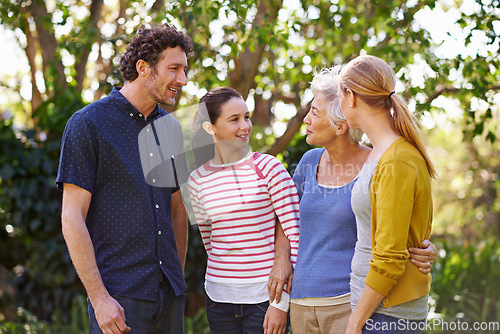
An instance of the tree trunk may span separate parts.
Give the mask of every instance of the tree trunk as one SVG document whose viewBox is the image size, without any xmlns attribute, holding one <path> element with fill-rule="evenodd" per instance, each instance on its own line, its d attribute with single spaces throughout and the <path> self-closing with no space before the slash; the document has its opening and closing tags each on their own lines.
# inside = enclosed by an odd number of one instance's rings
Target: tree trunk
<svg viewBox="0 0 500 334">
<path fill-rule="evenodd" d="M 51 85 L 47 75 L 51 66 L 55 67 L 55 72 L 54 83 L 59 89 L 63 89 L 67 88 L 66 78 L 64 72 L 64 67 L 58 53 L 58 44 L 53 31 L 53 24 L 51 20 L 51 16 L 48 12 L 44 0 L 32 0 L 28 8 L 35 22 L 38 35 L 38 39 L 42 54 L 43 69 L 46 85 Z M 52 87 L 48 86 L 46 91 L 53 91 Z"/>
<path fill-rule="evenodd" d="M 35 60 L 36 56 L 36 40 L 31 32 L 29 28 L 24 32 L 27 40 L 27 44 L 25 50 L 25 51 L 30 68 L 32 92 L 31 107 L 32 112 L 41 105 L 42 101 L 42 96 L 38 88 L 36 81 L 36 74 L 37 68 Z M 25 27 L 30 27 L 26 19 L 23 19 Z M 33 119 L 34 125 L 36 128 L 36 119 Z"/>
<path fill-rule="evenodd" d="M 109 60 L 110 63 L 105 63 L 103 59 L 101 50 L 102 40 L 102 36 L 98 34 L 97 42 L 99 46 L 98 57 L 96 61 L 97 68 L 98 74 L 98 78 L 102 77 L 107 78 L 110 76 L 112 69 L 111 65 L 112 59 Z M 126 20 L 127 18 L 126 10 L 129 6 L 129 0 L 119 0 L 119 9 L 118 14 L 114 21 L 118 22 L 122 19 Z M 106 84 L 106 78 L 103 83 L 99 78 L 99 87 L 96 91 L 94 95 L 94 102 L 98 100 L 103 96 L 105 92 Z M 119 38 L 124 35 L 124 29 L 125 29 L 123 24 L 116 24 L 116 37 Z M 118 51 L 115 45 L 115 56 Z"/>
<path fill-rule="evenodd" d="M 257 74 L 259 66 L 267 44 L 259 42 L 259 36 L 264 28 L 266 36 L 273 33 L 272 29 L 276 24 L 279 9 L 282 7 L 282 0 L 264 0 L 259 2 L 258 11 L 252 24 L 252 28 L 249 34 L 251 36 L 245 44 L 245 48 L 238 58 L 234 60 L 235 67 L 234 71 L 230 72 L 228 76 L 230 82 L 230 86 L 240 92 L 245 100 L 248 96 L 250 89 L 255 88 L 255 83 L 254 79 Z M 249 45 L 256 45 L 255 51 L 251 51 Z"/>
</svg>

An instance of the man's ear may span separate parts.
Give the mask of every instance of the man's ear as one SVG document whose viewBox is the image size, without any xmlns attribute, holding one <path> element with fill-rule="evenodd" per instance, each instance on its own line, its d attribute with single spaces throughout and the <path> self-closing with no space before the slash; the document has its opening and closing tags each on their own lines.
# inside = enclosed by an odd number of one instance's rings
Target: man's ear
<svg viewBox="0 0 500 334">
<path fill-rule="evenodd" d="M 334 124 L 334 129 L 337 136 L 343 135 L 344 134 L 348 131 L 349 127 L 347 123 L 347 121 L 343 120 L 339 121 L 336 121 Z"/>
<path fill-rule="evenodd" d="M 136 69 L 140 77 L 141 76 L 145 76 L 149 73 L 150 69 L 150 64 L 142 59 L 139 59 L 136 64 Z"/>
<path fill-rule="evenodd" d="M 211 135 L 215 135 L 215 130 L 213 126 L 210 122 L 206 121 L 202 124 L 204 130 L 209 134 Z"/>
</svg>

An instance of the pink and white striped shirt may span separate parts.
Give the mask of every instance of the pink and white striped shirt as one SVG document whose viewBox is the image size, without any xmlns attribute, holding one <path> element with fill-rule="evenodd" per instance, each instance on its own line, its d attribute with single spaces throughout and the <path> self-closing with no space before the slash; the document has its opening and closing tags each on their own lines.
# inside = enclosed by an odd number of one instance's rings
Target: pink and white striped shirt
<svg viewBox="0 0 500 334">
<path fill-rule="evenodd" d="M 279 160 L 272 156 L 256 152 L 233 164 L 215 165 L 210 161 L 191 173 L 188 186 L 195 216 L 208 256 L 206 279 L 210 282 L 240 284 L 267 282 L 274 260 L 274 249 L 275 215 L 277 216 L 284 232 L 291 244 L 291 259 L 294 267 L 298 249 L 299 229 L 299 199 L 293 180 Z"/>
</svg>

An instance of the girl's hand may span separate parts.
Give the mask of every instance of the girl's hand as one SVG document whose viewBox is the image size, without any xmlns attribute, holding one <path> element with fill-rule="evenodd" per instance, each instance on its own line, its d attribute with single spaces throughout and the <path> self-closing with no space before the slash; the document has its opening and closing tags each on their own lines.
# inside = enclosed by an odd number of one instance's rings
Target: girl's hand
<svg viewBox="0 0 500 334">
<path fill-rule="evenodd" d="M 265 318 L 263 325 L 264 331 L 265 334 L 284 334 L 286 330 L 287 320 L 287 313 L 279 309 L 272 306 L 269 306 L 266 313 Z"/>
<path fill-rule="evenodd" d="M 410 255 L 410 259 L 412 263 L 416 265 L 423 274 L 427 274 L 430 273 L 432 265 L 437 255 L 437 247 L 433 243 L 426 239 L 421 242 L 422 248 L 413 248 L 415 247 L 408 248 Z"/>
</svg>

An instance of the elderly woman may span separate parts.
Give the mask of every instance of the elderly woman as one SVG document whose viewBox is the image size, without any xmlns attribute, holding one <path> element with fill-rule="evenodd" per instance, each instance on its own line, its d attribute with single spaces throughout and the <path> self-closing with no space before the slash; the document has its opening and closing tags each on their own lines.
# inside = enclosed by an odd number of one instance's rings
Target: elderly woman
<svg viewBox="0 0 500 334">
<path fill-rule="evenodd" d="M 300 199 L 300 234 L 298 256 L 293 278 L 291 297 L 290 313 L 292 333 L 345 333 L 348 321 L 351 314 L 350 293 L 350 284 L 351 263 L 357 238 L 355 217 L 351 208 L 351 192 L 358 175 L 372 149 L 358 144 L 363 132 L 349 128 L 340 110 L 337 92 L 337 78 L 340 67 L 326 68 L 315 74 L 311 86 L 314 96 L 310 110 L 305 119 L 308 144 L 323 147 L 312 149 L 304 154 L 293 175 Z M 436 254 L 436 248 L 426 240 L 422 245 L 428 249 L 411 249 L 413 261 L 425 273 L 429 272 L 431 263 Z"/>
</svg>

